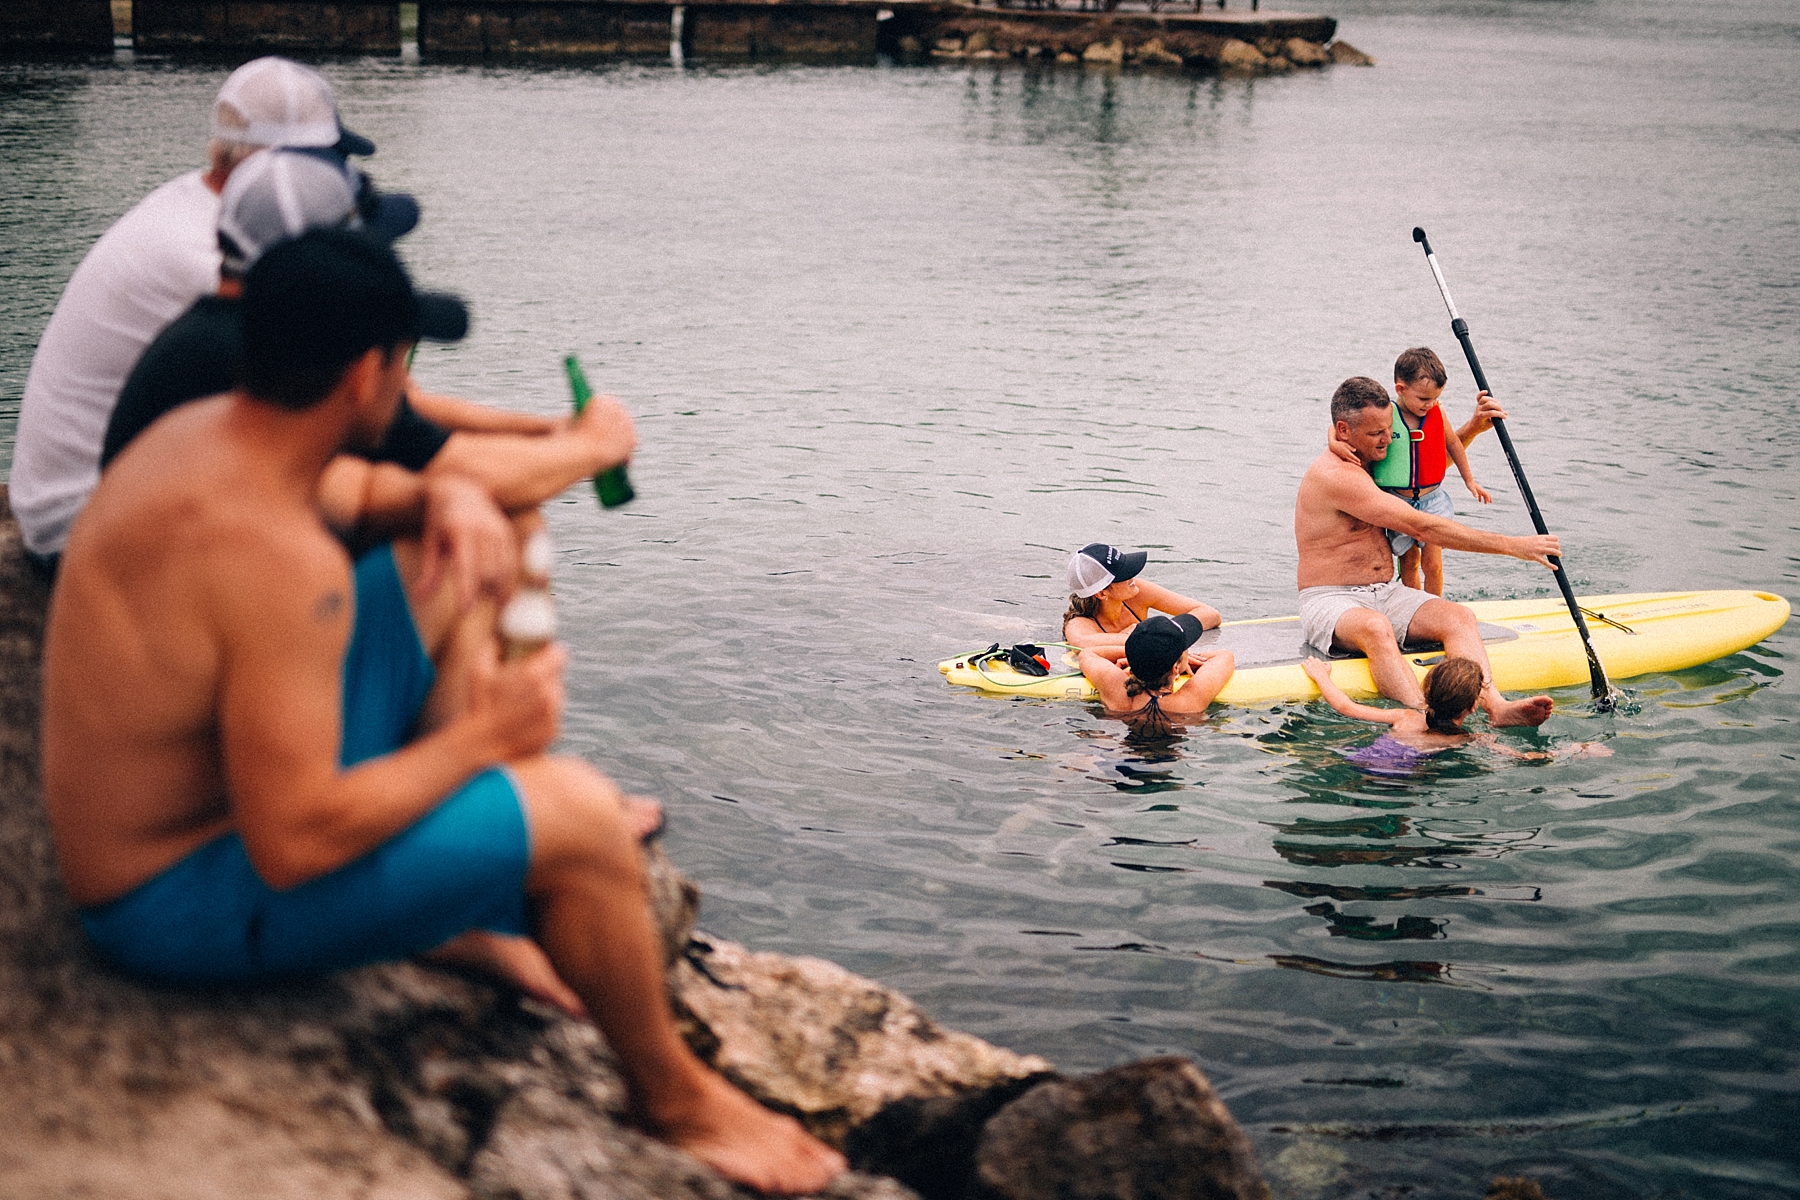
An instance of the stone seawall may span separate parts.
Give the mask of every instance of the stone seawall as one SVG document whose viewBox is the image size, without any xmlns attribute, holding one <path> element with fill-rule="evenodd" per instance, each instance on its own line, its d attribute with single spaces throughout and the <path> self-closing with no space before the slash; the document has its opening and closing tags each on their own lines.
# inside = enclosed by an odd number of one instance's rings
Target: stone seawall
<svg viewBox="0 0 1800 1200">
<path fill-rule="evenodd" d="M 113 19 L 109 0 L 0 0 L 0 55 L 111 53 L 113 45 Z"/>
<path fill-rule="evenodd" d="M 408 962 L 258 987 L 187 989 L 146 985 L 113 972 L 90 951 L 59 882 L 37 778 L 39 666 L 48 593 L 23 561 L 17 530 L 0 487 L 0 1085 L 8 1124 L 0 1146 L 0 1197 L 104 1196 L 109 1200 L 338 1200 L 722 1200 L 743 1195 L 696 1162 L 630 1127 L 623 1083 L 604 1040 L 590 1027 L 480 980 Z M 844 1149 L 857 1169 L 827 1193 L 845 1200 L 1103 1200 L 1267 1200 L 1249 1145 L 1201 1073 L 1183 1059 L 1150 1059 L 1079 1080 L 1060 1077 L 1044 1062 L 938 1026 L 905 997 L 822 960 L 756 953 L 694 930 L 699 893 L 654 849 L 649 857 L 651 900 L 664 934 L 671 1001 L 694 1050 L 746 1091 Z"/>
</svg>

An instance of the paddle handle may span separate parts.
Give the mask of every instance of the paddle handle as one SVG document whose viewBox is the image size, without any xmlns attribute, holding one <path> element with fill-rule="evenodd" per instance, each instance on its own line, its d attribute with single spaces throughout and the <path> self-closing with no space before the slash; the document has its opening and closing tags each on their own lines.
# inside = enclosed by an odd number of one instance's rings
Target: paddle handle
<svg viewBox="0 0 1800 1200">
<path fill-rule="evenodd" d="M 600 503 L 605 508 L 615 508 L 634 499 L 635 494 L 625 466 L 621 464 L 593 477 L 593 484 Z M 579 415 L 592 398 L 592 393 L 584 373 L 575 355 L 565 356 L 564 365 L 571 387 L 574 411 Z"/>
<path fill-rule="evenodd" d="M 1581 639 L 1590 673 L 1591 690 L 1597 706 L 1606 709 L 1613 706 L 1614 691 L 1598 658 L 1580 608 L 1559 556 L 1548 556 L 1558 585 Z M 1432 273 L 1451 317 L 1451 330 L 1461 346 L 1479 391 L 1493 394 L 1472 343 L 1467 322 L 1457 311 L 1437 259 L 1422 228 L 1414 227 L 1413 240 L 1422 246 Z M 1503 419 L 1493 418 L 1491 424 L 1498 437 L 1536 532 L 1545 536 L 1549 532 Z"/>
</svg>

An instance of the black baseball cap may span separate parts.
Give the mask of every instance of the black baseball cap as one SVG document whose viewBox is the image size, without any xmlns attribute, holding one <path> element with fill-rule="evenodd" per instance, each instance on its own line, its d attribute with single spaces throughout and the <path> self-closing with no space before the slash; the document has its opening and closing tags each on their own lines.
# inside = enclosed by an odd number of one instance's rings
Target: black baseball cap
<svg viewBox="0 0 1800 1200">
<path fill-rule="evenodd" d="M 1204 629 L 1199 619 L 1189 612 L 1175 616 L 1153 615 L 1138 623 L 1126 639 L 1125 650 L 1132 673 L 1142 680 L 1156 680 L 1167 674 L 1180 660 L 1187 650 L 1202 636 Z"/>
<path fill-rule="evenodd" d="M 315 229 L 270 247 L 247 272 L 243 300 L 244 333 L 241 373 L 243 385 L 253 394 L 301 408 L 324 396 L 349 364 L 369 349 L 389 347 L 422 339 L 457 341 L 468 331 L 467 311 L 461 300 L 449 294 L 415 292 L 404 268 L 385 241 L 358 230 Z"/>
</svg>

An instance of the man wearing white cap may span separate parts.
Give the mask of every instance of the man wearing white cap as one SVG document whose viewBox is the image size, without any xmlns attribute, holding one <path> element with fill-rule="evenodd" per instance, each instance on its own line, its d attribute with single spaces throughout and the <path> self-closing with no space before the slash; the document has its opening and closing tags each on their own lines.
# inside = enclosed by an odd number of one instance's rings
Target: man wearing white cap
<svg viewBox="0 0 1800 1200">
<path fill-rule="evenodd" d="M 242 66 L 227 78 L 215 103 L 205 169 L 190 172 L 158 188 L 117 221 L 91 249 L 70 280 L 39 343 L 24 389 L 11 474 L 10 501 L 29 553 L 42 565 L 61 551 L 71 523 L 96 483 L 101 444 L 111 410 L 126 376 L 153 338 L 196 300 L 215 289 L 221 260 L 215 236 L 220 193 L 236 165 L 263 146 L 311 147 L 346 154 L 372 155 L 373 143 L 343 129 L 330 85 L 318 72 L 285 59 L 267 56 Z"/>
</svg>

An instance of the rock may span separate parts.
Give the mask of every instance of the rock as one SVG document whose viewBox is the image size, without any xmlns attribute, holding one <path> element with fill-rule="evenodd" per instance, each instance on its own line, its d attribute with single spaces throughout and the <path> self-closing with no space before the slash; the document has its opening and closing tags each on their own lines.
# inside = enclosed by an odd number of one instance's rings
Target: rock
<svg viewBox="0 0 1800 1200">
<path fill-rule="evenodd" d="M 898 48 L 901 55 L 908 58 L 915 58 L 923 55 L 925 49 L 923 43 L 915 36 L 908 34 L 902 36 L 898 42 Z"/>
<path fill-rule="evenodd" d="M 1290 73 L 1295 69 L 1294 64 L 1284 57 L 1278 55 L 1266 58 L 1265 69 L 1271 73 Z"/>
<path fill-rule="evenodd" d="M 1000 1110 L 985 1126 L 976 1154 L 977 1180 L 986 1200 L 1268 1200 L 1269 1191 L 1257 1168 L 1249 1143 L 1201 1072 L 1183 1058 L 1159 1058 L 1129 1064 L 1080 1080 L 1058 1080 L 1041 1084 Z"/>
<path fill-rule="evenodd" d="M 1238 39 L 1231 39 L 1226 41 L 1219 51 L 1218 62 L 1221 70 L 1240 72 L 1253 72 L 1263 68 L 1265 59 L 1261 52 L 1248 43 Z"/>
<path fill-rule="evenodd" d="M 1058 63 L 1067 64 L 1073 64 L 1082 61 L 1077 55 L 1067 50 L 1061 50 L 1056 55 L 1054 61 Z"/>
<path fill-rule="evenodd" d="M 911 1001 L 824 960 L 753 952 L 699 935 L 676 970 L 678 1009 L 689 1044 L 708 1047 L 707 1060 L 741 1088 L 771 1106 L 797 1115 L 817 1136 L 841 1146 L 849 1129 L 897 1101 L 944 1097 L 1049 1074 L 1051 1067 L 1044 1060 L 999 1049 L 966 1034 L 937 1028 Z"/>
<path fill-rule="evenodd" d="M 1088 45 L 1081 56 L 1083 61 L 1094 64 L 1121 64 L 1124 60 L 1125 52 L 1122 40 L 1115 38 L 1107 42 L 1095 42 Z"/>
<path fill-rule="evenodd" d="M 1135 61 L 1148 65 L 1167 65 L 1180 66 L 1183 62 L 1182 56 L 1166 49 L 1161 39 L 1151 39 L 1138 47 L 1134 54 Z"/>
<path fill-rule="evenodd" d="M 1548 1200 L 1540 1184 L 1527 1177 L 1496 1177 L 1490 1183 L 1485 1196 L 1485 1200 Z"/>
<path fill-rule="evenodd" d="M 981 51 L 993 49 L 994 39 L 991 32 L 987 30 L 978 30 L 969 35 L 963 42 L 961 49 L 966 53 L 972 55 Z"/>
<path fill-rule="evenodd" d="M 1294 65 L 1307 67 L 1322 66 L 1329 60 L 1323 46 L 1297 37 L 1286 39 L 1282 46 L 1282 54 Z"/>
<path fill-rule="evenodd" d="M 933 46 L 932 55 L 942 57 L 961 57 L 963 53 L 963 40 L 959 38 L 950 37 L 938 39 Z"/>
<path fill-rule="evenodd" d="M 1375 59 L 1341 40 L 1336 40 L 1326 49 L 1332 62 L 1341 65 L 1370 66 L 1376 65 Z"/>
<path fill-rule="evenodd" d="M 1265 58 L 1273 56 L 1280 52 L 1280 42 L 1272 37 L 1264 37 L 1256 40 L 1254 44 L 1259 53 L 1263 54 Z"/>
</svg>

